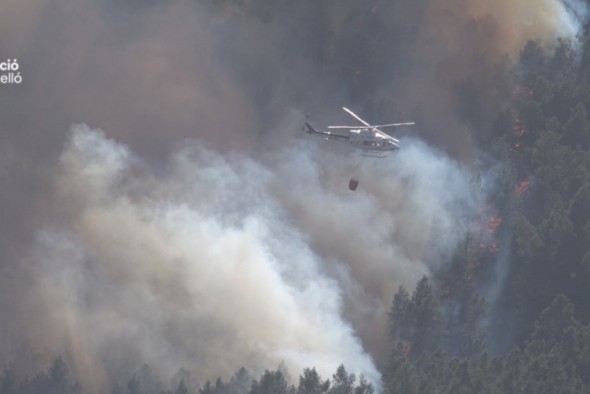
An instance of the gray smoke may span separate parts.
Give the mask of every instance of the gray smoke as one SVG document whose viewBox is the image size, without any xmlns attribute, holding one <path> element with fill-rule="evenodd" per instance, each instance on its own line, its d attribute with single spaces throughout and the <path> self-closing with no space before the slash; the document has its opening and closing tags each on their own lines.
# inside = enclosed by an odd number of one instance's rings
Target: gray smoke
<svg viewBox="0 0 590 394">
<path fill-rule="evenodd" d="M 430 269 L 421 259 L 428 240 L 431 223 L 435 216 L 448 232 L 436 242 L 449 249 L 461 236 L 467 218 L 457 212 L 473 210 L 466 174 L 452 161 L 417 142 L 407 141 L 402 154 L 372 164 L 359 163 L 358 171 L 369 189 L 352 194 L 344 187 L 350 170 L 341 164 L 346 152 L 326 146 L 321 149 L 295 138 L 291 144 L 258 160 L 237 154 L 222 155 L 195 141 L 173 154 L 169 164 L 156 175 L 124 146 L 106 138 L 103 132 L 76 125 L 60 159 L 55 185 L 63 223 L 39 230 L 30 259 L 41 279 L 33 294 L 51 314 L 52 323 L 29 335 L 46 337 L 55 352 L 65 348 L 83 377 L 102 388 L 111 376 L 130 374 L 141 362 L 154 366 L 163 380 L 182 367 L 190 368 L 200 380 L 219 374 L 227 376 L 244 364 L 255 371 L 284 362 L 290 370 L 300 372 L 305 366 L 315 366 L 327 377 L 341 363 L 378 384 L 380 377 L 358 334 L 377 350 L 377 345 L 385 343 L 386 317 L 392 294 L 399 285 L 410 286 Z"/>
<path fill-rule="evenodd" d="M 341 363 L 379 383 L 376 365 L 387 351 L 387 311 L 399 284 L 411 289 L 416 280 L 436 267 L 464 235 L 475 207 L 468 170 L 440 150 L 462 159 L 473 157 L 472 137 L 486 131 L 475 126 L 489 124 L 489 112 L 468 111 L 474 118 L 465 117 L 465 97 L 491 110 L 505 105 L 503 91 L 494 84 L 494 68 L 504 55 L 514 56 L 528 38 L 539 38 L 550 47 L 558 35 L 573 36 L 587 12 L 576 2 L 543 1 L 532 10 L 523 2 L 463 1 L 447 8 L 434 1 L 418 3 L 303 2 L 291 7 L 252 2 L 240 9 L 229 3 L 184 2 L 42 1 L 0 3 L 0 58 L 18 58 L 23 84 L 0 87 L 0 313 L 0 348 L 4 363 L 14 362 L 23 373 L 31 373 L 61 353 L 84 385 L 99 393 L 147 363 L 164 382 L 182 366 L 191 369 L 200 381 L 228 375 L 243 365 L 257 372 L 284 361 L 295 375 L 305 366 L 316 366 L 326 378 Z M 440 147 L 434 149 L 416 137 L 402 139 L 403 150 L 382 160 L 355 157 L 346 146 L 309 138 L 300 132 L 302 117 L 291 109 L 312 110 L 317 123 L 346 122 L 338 107 L 350 104 L 371 121 L 416 120 L 415 134 Z M 387 50 L 371 64 L 356 64 L 368 42 Z M 384 23 L 382 37 L 371 36 L 369 16 Z M 362 179 L 358 191 L 351 194 L 345 186 L 352 174 Z M 330 68 L 344 63 L 343 72 Z"/>
</svg>

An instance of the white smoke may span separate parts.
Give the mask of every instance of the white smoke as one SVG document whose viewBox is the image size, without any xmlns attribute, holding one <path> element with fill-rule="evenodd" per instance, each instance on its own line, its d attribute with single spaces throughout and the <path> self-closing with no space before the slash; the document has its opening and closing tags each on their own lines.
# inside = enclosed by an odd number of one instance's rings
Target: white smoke
<svg viewBox="0 0 590 394">
<path fill-rule="evenodd" d="M 372 163 L 349 158 L 342 149 L 294 141 L 292 146 L 256 160 L 235 154 L 221 155 L 193 142 L 174 155 L 166 171 L 154 171 L 120 144 L 106 138 L 102 132 L 81 125 L 75 126 L 62 156 L 56 186 L 62 223 L 39 232 L 34 254 L 35 265 L 44 273 L 35 294 L 51 312 L 55 330 L 46 331 L 57 350 L 66 349 L 78 376 L 99 391 L 118 378 L 127 376 L 142 363 L 148 363 L 165 382 L 182 366 L 194 370 L 200 380 L 230 375 L 243 365 L 256 372 L 283 363 L 296 374 L 306 367 L 316 367 L 321 374 L 329 377 L 339 364 L 379 385 L 380 375 L 366 349 L 374 339 L 382 345 L 387 333 L 386 317 L 393 293 L 401 283 L 410 288 L 420 276 L 429 272 L 423 248 L 451 247 L 461 236 L 466 221 L 456 212 L 472 210 L 467 177 L 457 164 L 417 142 L 408 142 L 399 155 Z M 346 176 L 354 165 L 361 174 L 361 186 L 356 193 L 348 192 Z M 446 230 L 433 243 L 431 230 L 434 217 Z"/>
<path fill-rule="evenodd" d="M 584 25 L 588 19 L 588 4 L 582 0 L 562 0 L 561 4 L 563 9 L 562 14 L 560 18 L 562 27 L 562 34 L 564 37 L 574 39 L 581 34 Z"/>
</svg>

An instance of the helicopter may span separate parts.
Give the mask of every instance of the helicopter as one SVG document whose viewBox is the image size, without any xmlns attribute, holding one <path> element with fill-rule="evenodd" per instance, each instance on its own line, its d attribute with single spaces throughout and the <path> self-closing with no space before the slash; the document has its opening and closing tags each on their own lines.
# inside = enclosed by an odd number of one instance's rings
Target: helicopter
<svg viewBox="0 0 590 394">
<path fill-rule="evenodd" d="M 372 125 L 365 121 L 348 108 L 344 107 L 342 109 L 363 124 L 360 126 L 328 126 L 328 129 L 343 129 L 348 130 L 348 134 L 342 134 L 329 131 L 318 131 L 312 127 L 310 123 L 305 122 L 305 131 L 310 134 L 318 135 L 328 139 L 347 141 L 355 147 L 362 150 L 365 154 L 377 157 L 384 157 L 384 153 L 400 149 L 399 140 L 378 129 L 380 128 L 391 127 L 410 126 L 414 125 L 414 122 L 396 123 L 377 125 Z"/>
</svg>

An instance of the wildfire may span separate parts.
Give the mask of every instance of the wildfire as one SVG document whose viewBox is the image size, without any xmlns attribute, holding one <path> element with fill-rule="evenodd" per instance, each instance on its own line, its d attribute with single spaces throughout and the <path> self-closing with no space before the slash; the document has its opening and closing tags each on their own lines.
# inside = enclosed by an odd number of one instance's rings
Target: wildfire
<svg viewBox="0 0 590 394">
<path fill-rule="evenodd" d="M 493 242 L 489 247 L 489 252 L 494 253 L 498 251 L 499 249 L 497 242 Z"/>
<path fill-rule="evenodd" d="M 479 248 L 481 252 L 485 252 L 494 253 L 498 251 L 499 249 L 497 242 L 496 243 L 495 241 L 490 244 L 483 243 L 483 242 L 479 244 Z"/>
<path fill-rule="evenodd" d="M 519 197 L 523 196 L 526 193 L 530 186 L 531 182 L 530 177 L 526 179 L 522 181 L 521 181 L 516 190 L 516 195 Z"/>
<path fill-rule="evenodd" d="M 514 136 L 519 137 L 521 137 L 527 134 L 528 131 L 523 127 L 519 119 L 517 119 L 514 126 L 513 131 Z"/>
<path fill-rule="evenodd" d="M 491 205 L 487 205 L 481 208 L 480 215 L 477 224 L 478 232 L 483 235 L 483 234 L 487 234 L 487 237 L 494 236 L 498 229 L 502 223 L 503 219 L 498 213 L 496 209 Z"/>
<path fill-rule="evenodd" d="M 518 150 L 522 148 L 523 144 L 522 137 L 524 137 L 528 132 L 524 127 L 521 122 L 520 119 L 516 119 L 515 123 L 513 127 L 513 136 L 515 140 L 512 145 L 514 149 Z"/>
<path fill-rule="evenodd" d="M 458 261 L 460 265 L 461 279 L 463 286 L 472 287 L 478 285 L 483 278 L 482 273 L 485 275 L 490 266 L 496 263 L 500 250 L 504 248 L 501 242 L 497 237 L 503 223 L 503 219 L 498 209 L 491 203 L 487 203 L 482 199 L 478 214 L 475 218 L 473 230 L 470 234 L 466 244 L 464 254 L 461 250 L 463 257 Z M 442 288 L 442 294 L 446 296 L 449 295 L 447 288 Z"/>
<path fill-rule="evenodd" d="M 488 234 L 490 235 L 494 235 L 501 224 L 503 219 L 499 216 L 493 216 L 488 223 L 487 229 L 486 229 Z"/>
</svg>

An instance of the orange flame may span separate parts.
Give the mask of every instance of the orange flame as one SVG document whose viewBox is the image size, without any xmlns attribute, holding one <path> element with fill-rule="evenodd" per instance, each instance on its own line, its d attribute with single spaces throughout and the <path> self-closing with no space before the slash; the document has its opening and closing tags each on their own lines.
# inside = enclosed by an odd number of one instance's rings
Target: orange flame
<svg viewBox="0 0 590 394">
<path fill-rule="evenodd" d="M 530 186 L 531 182 L 530 177 L 520 182 L 516 190 L 516 195 L 519 197 L 523 196 L 527 191 Z"/>
<path fill-rule="evenodd" d="M 487 232 L 490 236 L 491 235 L 495 234 L 502 222 L 502 218 L 499 216 L 493 216 L 490 220 L 487 227 Z"/>
<path fill-rule="evenodd" d="M 521 137 L 527 134 L 528 132 L 522 125 L 520 121 L 521 120 L 516 120 L 516 122 L 513 130 L 513 134 L 517 137 Z"/>
</svg>

